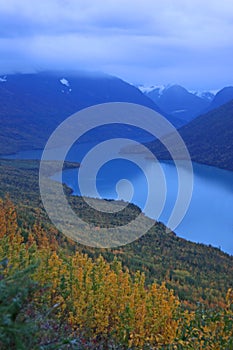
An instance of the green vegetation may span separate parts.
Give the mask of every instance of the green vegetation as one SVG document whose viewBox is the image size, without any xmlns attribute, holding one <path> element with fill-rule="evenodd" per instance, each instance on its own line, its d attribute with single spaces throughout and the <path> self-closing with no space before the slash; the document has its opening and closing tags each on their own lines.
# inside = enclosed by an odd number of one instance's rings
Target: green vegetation
<svg viewBox="0 0 233 350">
<path fill-rule="evenodd" d="M 233 171 L 233 142 L 232 144 L 233 136 L 233 100 L 226 104 L 195 119 L 188 124 L 179 129 L 179 132 L 185 143 L 189 151 L 193 161 Z M 148 144 L 148 145 L 158 159 L 170 159 L 170 154 L 159 141 Z M 173 135 L 169 135 L 166 139 L 179 154 L 175 140 L 173 143 Z M 130 152 L 136 152 L 135 148 L 134 150 L 130 150 Z"/>
<path fill-rule="evenodd" d="M 116 257 L 122 262 L 123 266 L 128 267 L 133 272 L 139 270 L 145 273 L 147 283 L 151 283 L 155 280 L 159 283 L 166 281 L 168 288 L 173 289 L 177 295 L 191 307 L 200 301 L 210 306 L 221 305 L 228 289 L 233 287 L 233 257 L 216 248 L 200 244 L 193 243 L 178 237 L 173 233 L 167 233 L 163 224 L 157 223 L 147 234 L 131 244 L 115 249 L 94 249 L 76 244 L 75 245 L 68 239 L 59 233 L 51 224 L 44 210 L 39 196 L 38 179 L 38 161 L 2 160 L 0 164 L 0 196 L 4 197 L 6 191 L 17 206 L 19 224 L 25 237 L 35 224 L 39 223 L 52 237 L 56 232 L 56 238 L 59 242 L 68 252 L 77 250 L 93 258 L 97 258 L 100 252 L 109 263 Z M 141 210 L 135 206 L 130 205 L 117 215 L 109 214 L 101 215 L 93 209 L 88 208 L 82 198 L 70 195 L 70 191 L 65 187 L 73 208 L 78 211 L 78 215 L 85 220 L 94 224 L 98 227 L 113 226 L 123 222 L 125 223 L 134 218 Z M 65 166 L 76 166 L 71 164 Z"/>
<path fill-rule="evenodd" d="M 227 350 L 233 348 L 233 281 L 233 257 L 213 247 L 193 243 L 180 238 L 173 233 L 167 233 L 164 224 L 156 223 L 148 233 L 133 243 L 114 249 L 95 249 L 77 244 L 57 231 L 51 223 L 42 205 L 39 193 L 38 178 L 39 161 L 29 160 L 0 160 L 0 348 L 4 350 L 13 349 L 31 350 L 58 349 L 184 349 L 223 349 Z M 86 221 L 97 226 L 100 231 L 102 227 L 112 227 L 131 220 L 140 213 L 140 209 L 133 205 L 129 205 L 117 215 L 107 214 L 101 215 L 94 210 L 89 208 L 82 198 L 71 195 L 72 191 L 64 185 L 65 192 L 73 209 Z M 56 162 L 50 162 L 48 170 L 50 176 L 56 171 Z M 78 167 L 78 163 L 64 163 L 66 168 Z"/>
<path fill-rule="evenodd" d="M 53 349 L 180 349 L 231 349 L 233 344 L 233 296 L 232 289 L 227 290 L 222 307 L 208 308 L 201 304 L 193 311 L 189 311 L 165 285 L 166 283 L 146 285 L 144 274 L 139 272 L 132 274 L 126 269 L 122 269 L 121 263 L 115 258 L 110 264 L 101 256 L 93 260 L 86 255 L 79 252 L 69 252 L 58 244 L 57 240 L 51 240 L 51 235 L 36 224 L 25 238 L 22 231 L 18 225 L 16 211 L 8 197 L 5 201 L 0 200 L 0 346 L 2 350 L 15 349 L 30 349 L 34 350 Z M 181 271 L 176 271 L 180 276 L 185 277 Z"/>
</svg>

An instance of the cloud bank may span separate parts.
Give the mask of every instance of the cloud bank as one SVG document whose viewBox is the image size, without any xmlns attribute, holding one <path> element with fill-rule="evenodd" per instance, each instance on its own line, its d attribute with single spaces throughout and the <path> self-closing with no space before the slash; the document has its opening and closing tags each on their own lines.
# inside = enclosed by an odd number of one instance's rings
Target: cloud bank
<svg viewBox="0 0 233 350">
<path fill-rule="evenodd" d="M 158 84 L 179 83 L 191 88 L 218 88 L 232 83 L 233 70 L 232 66 L 233 48 L 233 2 L 229 0 L 208 0 L 204 1 L 196 0 L 166 0 L 162 1 L 148 0 L 107 0 L 50 0 L 38 2 L 33 2 L 29 0 L 0 0 L 0 49 L 1 61 L 0 74 L 19 71 L 25 72 L 48 69 L 80 69 L 100 71 L 119 76 L 133 83 Z"/>
</svg>

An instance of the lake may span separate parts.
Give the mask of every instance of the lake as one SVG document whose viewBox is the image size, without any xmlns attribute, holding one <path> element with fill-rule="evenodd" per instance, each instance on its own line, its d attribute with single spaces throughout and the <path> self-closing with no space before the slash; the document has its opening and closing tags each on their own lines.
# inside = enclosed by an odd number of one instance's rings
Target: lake
<svg viewBox="0 0 233 350">
<path fill-rule="evenodd" d="M 182 221 L 175 230 L 177 235 L 186 239 L 196 242 L 208 244 L 220 248 L 224 251 L 233 255 L 233 172 L 220 169 L 201 164 L 193 163 L 194 177 L 194 183 L 193 192 L 190 205 Z M 99 194 L 99 198 L 117 199 L 116 184 L 122 179 L 126 179 L 131 182 L 134 189 L 131 202 L 143 209 L 146 201 L 147 193 L 147 180 L 144 173 L 135 164 L 139 160 L 144 164 L 143 166 L 151 176 L 152 180 L 156 165 L 153 160 L 147 159 L 142 155 L 135 155 L 131 157 L 132 161 L 128 161 L 121 159 L 116 159 L 108 162 L 102 166 L 97 175 L 96 184 Z M 145 210 L 145 214 L 157 220 L 167 224 L 170 215 L 176 199 L 178 188 L 177 169 L 171 161 L 164 161 L 160 163 L 165 176 L 167 192 L 165 205 L 160 217 L 153 217 L 153 211 L 149 208 Z M 63 170 L 63 182 L 73 189 L 75 195 L 80 194 L 80 190 L 78 186 L 78 169 Z M 81 161 L 87 150 L 94 146 L 90 144 L 82 144 L 84 145 L 72 147 L 66 159 L 70 161 Z M 19 159 L 40 159 L 42 151 L 26 151 L 4 158 Z M 121 192 L 121 199 L 128 199 L 128 187 L 126 186 Z M 50 158 L 60 159 L 57 150 Z M 52 180 L 58 180 L 60 174 L 55 174 Z M 83 195 L 92 196 L 92 192 L 88 191 Z M 156 187 L 156 176 L 154 176 L 155 185 Z"/>
</svg>

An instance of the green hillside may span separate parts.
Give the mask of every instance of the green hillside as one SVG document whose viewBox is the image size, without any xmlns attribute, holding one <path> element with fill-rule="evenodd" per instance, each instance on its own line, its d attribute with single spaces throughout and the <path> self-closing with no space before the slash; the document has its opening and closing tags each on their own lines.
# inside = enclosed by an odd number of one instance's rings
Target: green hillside
<svg viewBox="0 0 233 350">
<path fill-rule="evenodd" d="M 179 129 L 179 132 L 185 143 L 189 151 L 193 161 L 233 171 L 233 99 L 230 102 L 195 119 L 188 124 Z M 161 143 L 157 141 L 147 144 L 159 159 L 170 159 L 169 153 L 168 153 Z M 167 138 L 174 149 L 178 150 L 172 135 L 169 135 Z"/>
<path fill-rule="evenodd" d="M 139 270 L 145 272 L 147 283 L 155 280 L 159 282 L 166 281 L 169 288 L 174 289 L 176 294 L 182 299 L 193 305 L 200 300 L 210 305 L 215 305 L 221 302 L 228 288 L 233 287 L 233 257 L 228 255 L 217 249 L 207 245 L 193 243 L 178 237 L 173 233 L 167 234 L 163 224 L 157 223 L 148 233 L 133 243 L 114 249 L 94 249 L 79 245 L 74 245 L 65 237 L 60 234 L 56 236 L 61 245 L 70 251 L 76 249 L 86 253 L 92 257 L 96 257 L 101 253 L 108 261 L 112 261 L 115 256 L 132 271 Z M 26 237 L 36 222 L 40 222 L 48 232 L 55 232 L 44 210 L 39 196 L 38 177 L 39 161 L 1 160 L 0 165 L 0 197 L 4 197 L 7 192 L 17 207 L 19 223 Z M 118 215 L 108 214 L 103 215 L 88 207 L 81 197 L 70 196 L 70 190 L 65 188 L 72 206 L 83 219 L 100 227 L 113 226 L 128 222 L 140 213 L 140 209 L 131 204 Z M 78 165 L 66 163 L 65 167 L 72 167 Z"/>
</svg>

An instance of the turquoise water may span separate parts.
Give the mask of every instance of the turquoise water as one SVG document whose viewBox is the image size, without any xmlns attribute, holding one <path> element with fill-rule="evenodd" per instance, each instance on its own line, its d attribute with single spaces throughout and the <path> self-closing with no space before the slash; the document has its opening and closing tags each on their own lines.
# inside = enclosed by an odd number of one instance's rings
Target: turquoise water
<svg viewBox="0 0 233 350">
<path fill-rule="evenodd" d="M 227 171 L 213 167 L 195 163 L 193 164 L 194 174 L 194 183 L 193 192 L 190 205 L 183 219 L 179 225 L 175 230 L 176 234 L 186 239 L 196 242 L 210 244 L 216 247 L 220 247 L 223 251 L 233 254 L 233 172 Z M 96 183 L 100 198 L 117 199 L 116 185 L 119 180 L 126 179 L 130 181 L 134 189 L 134 193 L 131 201 L 143 210 L 146 201 L 148 189 L 145 174 L 135 164 L 140 157 L 142 162 L 143 155 L 137 155 L 132 157 L 132 162 L 121 159 L 114 160 L 107 163 L 100 169 L 97 176 Z M 161 162 L 160 164 L 165 175 L 167 192 L 165 205 L 160 217 L 153 217 L 153 210 L 144 211 L 147 215 L 165 223 L 167 223 L 176 200 L 178 188 L 177 172 L 173 162 Z M 74 194 L 80 194 L 78 183 L 78 169 L 72 169 L 63 171 L 63 181 L 74 190 Z M 155 162 L 147 159 L 143 159 L 144 167 L 150 175 L 159 191 L 160 183 L 156 183 L 156 175 L 154 175 L 156 166 Z M 41 155 L 41 151 L 27 151 L 12 156 L 9 158 L 38 159 Z M 80 161 L 84 154 L 85 145 L 81 151 L 73 149 L 68 155 L 67 160 L 76 161 Z M 121 199 L 128 199 L 128 186 L 121 193 Z M 52 179 L 56 180 L 59 178 L 59 174 L 55 174 Z M 91 190 L 83 195 L 92 196 Z M 57 151 L 55 156 L 59 158 Z"/>
</svg>

